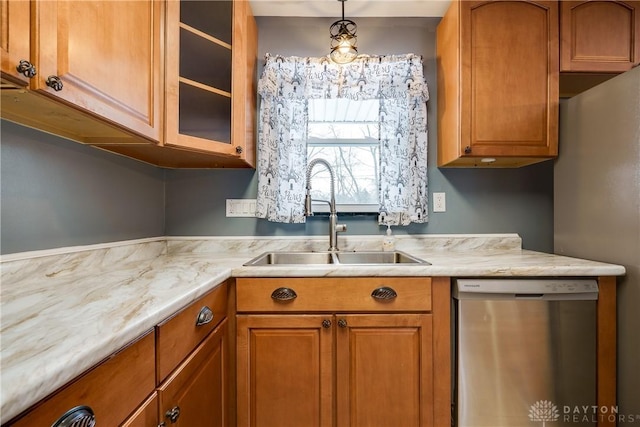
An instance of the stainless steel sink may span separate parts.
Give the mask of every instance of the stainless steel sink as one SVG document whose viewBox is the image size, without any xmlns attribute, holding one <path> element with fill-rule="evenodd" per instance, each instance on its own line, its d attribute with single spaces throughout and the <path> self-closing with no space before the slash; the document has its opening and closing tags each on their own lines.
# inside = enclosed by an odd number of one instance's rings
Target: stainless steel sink
<svg viewBox="0 0 640 427">
<path fill-rule="evenodd" d="M 359 265 L 421 264 L 428 264 L 430 263 L 401 251 L 393 251 L 385 252 L 381 251 L 331 252 L 312 252 L 276 251 L 274 252 L 266 252 L 244 264 L 246 266 L 301 265 L 326 265 L 330 264 Z"/>
<path fill-rule="evenodd" d="M 258 266 L 281 265 L 319 264 L 333 264 L 332 252 L 279 252 L 267 252 L 259 256 L 244 264 L 246 266 Z"/>
<path fill-rule="evenodd" d="M 390 251 L 386 252 L 382 251 L 364 251 L 362 252 L 339 252 L 335 254 L 337 256 L 339 264 L 361 264 L 365 265 L 378 264 L 429 264 L 429 263 L 416 257 L 400 251 Z"/>
</svg>

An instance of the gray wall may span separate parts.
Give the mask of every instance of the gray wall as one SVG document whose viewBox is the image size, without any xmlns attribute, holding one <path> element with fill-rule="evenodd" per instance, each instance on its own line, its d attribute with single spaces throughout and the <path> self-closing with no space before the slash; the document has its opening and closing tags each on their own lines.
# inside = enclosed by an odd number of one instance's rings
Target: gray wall
<svg viewBox="0 0 640 427">
<path fill-rule="evenodd" d="M 430 213 L 429 223 L 394 228 L 394 233 L 492 233 L 513 232 L 521 234 L 525 248 L 551 252 L 553 248 L 553 163 L 547 162 L 519 169 L 503 170 L 437 169 L 436 164 L 437 116 L 436 112 L 437 96 L 435 46 L 435 30 L 440 18 L 357 18 L 359 53 L 370 54 L 394 54 L 415 53 L 423 56 L 426 76 L 431 98 L 428 104 L 429 138 L 429 192 L 446 192 L 447 198 L 447 213 Z M 207 171 L 167 170 L 167 235 L 290 235 L 323 234 L 327 232 L 327 217 L 316 216 L 303 225 L 269 223 L 263 220 L 244 218 L 225 218 L 225 198 L 256 198 L 257 178 L 252 170 L 225 170 Z M 304 56 L 325 56 L 328 52 L 328 29 L 334 18 L 302 18 L 258 17 L 260 69 L 265 53 Z M 377 226 L 377 215 L 348 215 L 339 213 L 339 220 L 348 224 L 348 234 L 384 234 L 385 228 Z"/>
<path fill-rule="evenodd" d="M 0 171 L 0 213 L 1 231 L 0 249 L 3 254 L 42 249 L 116 241 L 164 235 L 164 170 L 105 152 L 3 120 L 1 124 Z"/>
<path fill-rule="evenodd" d="M 2 209 L 1 252 L 6 253 L 165 235 L 290 235 L 323 234 L 327 232 L 327 217 L 317 216 L 304 225 L 277 224 L 258 219 L 225 217 L 225 198 L 255 197 L 257 186 L 254 170 L 164 170 L 4 121 L 2 125 L 1 202 Z M 359 52 L 370 54 L 415 53 L 423 56 L 431 97 L 428 105 L 429 123 L 429 190 L 447 193 L 447 213 L 430 213 L 430 223 L 393 228 L 395 233 L 520 233 L 525 248 L 546 251 L 553 251 L 553 163 L 549 162 L 513 170 L 440 170 L 435 166 L 437 125 L 436 98 L 435 29 L 439 18 L 358 18 Z M 260 60 L 266 52 L 290 55 L 319 56 L 327 54 L 328 28 L 333 19 L 258 17 Z M 377 225 L 376 215 L 341 215 L 340 220 L 348 223 L 348 234 L 383 234 L 385 230 Z"/>
<path fill-rule="evenodd" d="M 618 279 L 618 389 L 619 414 L 640 414 L 640 335 L 637 330 L 640 325 L 640 311 L 637 306 L 640 299 L 640 68 L 635 68 L 561 104 L 561 154 L 555 166 L 555 249 L 557 253 L 619 264 L 626 266 L 627 275 Z"/>
</svg>

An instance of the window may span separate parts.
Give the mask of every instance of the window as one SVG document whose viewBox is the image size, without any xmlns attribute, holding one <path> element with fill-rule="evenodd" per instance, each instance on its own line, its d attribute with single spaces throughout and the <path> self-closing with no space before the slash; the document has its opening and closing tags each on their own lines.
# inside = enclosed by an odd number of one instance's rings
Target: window
<svg viewBox="0 0 640 427">
<path fill-rule="evenodd" d="M 337 99 L 313 99 L 308 101 L 308 128 L 307 151 L 308 161 L 318 158 L 323 158 L 331 164 L 335 175 L 335 194 L 338 212 L 378 212 L 379 204 L 379 100 L 365 100 L 359 101 L 340 98 Z M 325 168 L 318 166 L 313 171 L 312 190 L 314 198 L 330 200 L 330 177 Z M 314 203 L 314 211 L 319 212 L 328 211 L 328 205 L 323 203 Z"/>
<path fill-rule="evenodd" d="M 267 54 L 265 67 L 257 85 L 260 98 L 257 158 L 258 188 L 256 216 L 270 221 L 286 223 L 305 223 L 304 210 L 306 165 L 309 159 L 321 157 L 335 165 L 338 212 L 378 212 L 378 223 L 382 225 L 404 225 L 427 222 L 427 111 L 428 89 L 424 80 L 422 58 L 416 55 L 363 56 L 348 65 L 335 64 L 327 58 L 273 56 Z M 329 175 L 323 168 L 313 169 L 313 198 L 330 198 Z M 326 208 L 322 202 L 317 209 Z"/>
</svg>

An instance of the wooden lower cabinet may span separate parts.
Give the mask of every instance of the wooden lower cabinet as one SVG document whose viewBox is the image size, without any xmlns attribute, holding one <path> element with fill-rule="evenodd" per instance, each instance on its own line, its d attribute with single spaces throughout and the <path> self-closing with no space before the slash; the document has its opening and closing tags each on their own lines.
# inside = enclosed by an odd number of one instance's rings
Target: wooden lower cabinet
<svg viewBox="0 0 640 427">
<path fill-rule="evenodd" d="M 371 315 L 339 315 L 336 336 L 336 381 L 337 427 L 378 426 L 433 427 L 432 319 L 430 314 L 375 314 Z"/>
<path fill-rule="evenodd" d="M 155 331 L 150 331 L 61 389 L 2 427 L 48 427 L 63 419 L 70 409 L 87 405 L 95 415 L 96 425 L 102 427 L 156 427 L 160 426 L 187 427 L 227 427 L 229 422 L 227 410 L 228 400 L 228 344 L 227 299 L 228 283 L 223 283 L 156 326 Z M 210 313 L 202 319 L 202 315 L 207 309 Z"/>
<path fill-rule="evenodd" d="M 158 427 L 158 398 L 157 393 L 154 392 L 136 411 L 130 418 L 121 425 L 121 427 Z"/>
<path fill-rule="evenodd" d="M 333 423 L 333 363 L 332 358 L 334 329 L 331 325 L 332 315 L 237 315 L 237 407 L 237 426 L 268 427 L 293 426 L 316 427 L 331 427 Z"/>
<path fill-rule="evenodd" d="M 175 427 L 219 427 L 226 426 L 227 363 L 226 344 L 226 331 L 227 323 L 226 318 L 185 360 L 158 388 L 160 415 L 160 421 Z"/>
<path fill-rule="evenodd" d="M 237 349 L 238 427 L 270 427 L 283 426 L 332 427 L 335 422 L 338 427 L 375 426 L 386 427 L 394 425 L 406 427 L 421 427 L 434 426 L 433 406 L 432 315 L 427 313 L 413 313 L 393 314 L 327 314 L 305 315 L 299 314 L 237 315 Z"/>
<path fill-rule="evenodd" d="M 22 417 L 3 425 L 19 427 L 47 427 L 57 423 L 73 408 L 87 406 L 94 414 L 99 426 L 121 426 L 144 400 L 154 392 L 154 333 L 147 333 L 141 338 L 115 354 L 62 389 L 38 404 Z"/>
</svg>

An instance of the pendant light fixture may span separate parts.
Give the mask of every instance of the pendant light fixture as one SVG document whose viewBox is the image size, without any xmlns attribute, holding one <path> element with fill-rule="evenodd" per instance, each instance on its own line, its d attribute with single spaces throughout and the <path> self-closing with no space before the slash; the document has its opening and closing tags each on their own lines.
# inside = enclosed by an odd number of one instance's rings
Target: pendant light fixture
<svg viewBox="0 0 640 427">
<path fill-rule="evenodd" d="M 335 63 L 344 64 L 352 61 L 358 56 L 357 47 L 357 39 L 356 35 L 357 29 L 357 25 L 352 20 L 345 20 L 344 15 L 344 2 L 347 0 L 339 0 L 342 4 L 342 19 L 333 23 L 330 28 L 331 48 L 330 57 Z"/>
</svg>

